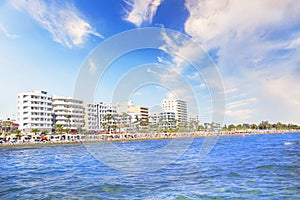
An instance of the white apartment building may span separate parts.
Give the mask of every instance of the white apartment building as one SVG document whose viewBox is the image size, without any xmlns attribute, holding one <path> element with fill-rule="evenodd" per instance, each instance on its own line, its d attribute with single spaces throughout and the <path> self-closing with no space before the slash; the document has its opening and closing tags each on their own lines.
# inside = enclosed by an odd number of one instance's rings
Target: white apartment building
<svg viewBox="0 0 300 200">
<path fill-rule="evenodd" d="M 97 121 L 97 123 L 99 127 L 100 130 L 104 130 L 107 128 L 102 125 L 106 124 L 106 125 L 111 127 L 111 126 L 116 124 L 115 119 L 108 119 L 107 116 L 115 116 L 117 114 L 116 110 L 116 106 L 110 105 L 112 104 L 107 104 L 102 102 L 94 104 L 96 105 Z"/>
<path fill-rule="evenodd" d="M 52 99 L 51 95 L 48 95 L 46 91 L 42 91 L 32 90 L 33 91 L 22 92 L 17 95 L 17 121 L 19 124 L 19 129 L 29 133 L 33 129 L 38 129 L 41 131 L 46 130 L 51 131 L 53 123 L 52 110 Z"/>
<path fill-rule="evenodd" d="M 84 123 L 85 121 L 84 129 L 88 131 L 96 130 L 100 130 L 99 129 L 97 114 L 97 104 L 91 103 L 84 103 Z"/>
<path fill-rule="evenodd" d="M 174 112 L 175 114 L 175 119 L 179 121 L 180 123 L 184 123 L 187 122 L 187 105 L 186 101 L 175 99 L 163 99 L 162 106 L 163 112 Z"/>
<path fill-rule="evenodd" d="M 161 121 L 160 124 L 161 122 L 161 127 L 164 128 L 168 128 L 175 129 L 176 127 L 176 117 L 175 112 L 161 112 L 159 118 L 160 116 Z"/>
<path fill-rule="evenodd" d="M 52 103 L 54 115 L 54 125 L 58 124 L 62 124 L 65 128 L 68 128 L 72 130 L 75 130 L 79 128 L 83 128 L 84 126 L 84 102 L 81 100 L 71 97 L 53 96 L 53 101 Z"/>
<path fill-rule="evenodd" d="M 152 113 L 150 116 L 149 122 L 151 123 L 152 127 L 154 127 L 158 129 L 156 130 L 167 128 L 175 129 L 176 127 L 175 113 L 173 112 L 162 112 L 158 113 Z"/>
</svg>

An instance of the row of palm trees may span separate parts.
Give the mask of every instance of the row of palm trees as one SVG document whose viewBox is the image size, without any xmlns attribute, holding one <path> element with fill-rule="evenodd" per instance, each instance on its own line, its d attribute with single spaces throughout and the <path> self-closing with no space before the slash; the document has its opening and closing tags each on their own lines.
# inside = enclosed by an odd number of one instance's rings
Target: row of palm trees
<svg viewBox="0 0 300 200">
<path fill-rule="evenodd" d="M 157 122 L 153 123 L 151 119 L 153 119 L 151 116 L 146 119 L 138 118 L 140 117 L 136 116 L 134 121 L 132 121 L 132 116 L 126 113 L 122 113 L 121 115 L 117 114 L 107 114 L 103 117 L 104 121 L 104 122 L 101 123 L 101 126 L 105 131 L 110 132 L 121 132 L 121 128 L 122 129 L 126 132 L 130 131 L 141 132 L 170 132 L 187 131 L 185 132 L 192 131 L 197 131 L 199 122 L 198 121 L 184 122 L 180 122 L 180 120 L 174 119 L 168 119 L 168 120 L 161 118 L 159 118 Z"/>
</svg>

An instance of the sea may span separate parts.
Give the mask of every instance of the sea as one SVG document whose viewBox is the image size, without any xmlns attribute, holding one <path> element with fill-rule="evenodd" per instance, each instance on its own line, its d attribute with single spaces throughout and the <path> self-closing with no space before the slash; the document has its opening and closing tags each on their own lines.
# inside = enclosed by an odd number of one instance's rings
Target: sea
<svg viewBox="0 0 300 200">
<path fill-rule="evenodd" d="M 0 199 L 119 199 L 236 199 L 300 199 L 300 133 L 287 133 L 283 134 L 274 134 L 219 137 L 205 157 L 200 155 L 202 146 L 207 138 L 140 141 L 122 142 L 108 143 L 65 145 L 33 147 L 0 148 Z M 133 160 L 140 155 L 150 159 Z M 172 149 L 166 154 L 162 152 L 168 147 Z M 166 158 L 169 153 L 172 159 Z M 113 156 L 119 152 L 121 156 Z M 114 152 L 111 147 L 119 150 Z M 171 145 L 175 141 L 178 145 Z M 97 150 L 97 154 L 91 149 Z M 126 163 L 123 155 L 130 155 L 125 157 Z"/>
</svg>

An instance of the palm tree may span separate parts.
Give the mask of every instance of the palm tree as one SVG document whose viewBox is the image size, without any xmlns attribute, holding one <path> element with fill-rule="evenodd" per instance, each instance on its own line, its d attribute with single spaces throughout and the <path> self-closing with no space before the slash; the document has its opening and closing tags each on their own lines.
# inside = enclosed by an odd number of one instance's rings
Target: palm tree
<svg viewBox="0 0 300 200">
<path fill-rule="evenodd" d="M 55 132 L 56 132 L 60 133 L 61 135 L 64 129 L 63 125 L 61 124 L 57 124 L 54 126 Z"/>
<path fill-rule="evenodd" d="M 82 129 L 83 128 L 79 127 L 76 129 L 77 133 L 81 134 L 82 133 Z"/>
<path fill-rule="evenodd" d="M 102 124 L 101 122 L 101 126 L 105 129 L 103 130 L 106 130 L 106 128 L 108 125 L 108 123 L 107 122 L 103 122 Z"/>
<path fill-rule="evenodd" d="M 35 134 L 33 135 L 35 135 L 39 132 L 41 131 L 38 129 L 32 129 L 31 132 Z"/>
<path fill-rule="evenodd" d="M 22 131 L 18 129 L 16 129 L 15 131 L 14 129 L 14 134 L 15 132 L 16 136 L 18 139 L 19 141 L 21 139 L 22 135 L 21 133 Z"/>
<path fill-rule="evenodd" d="M 110 120 L 113 119 L 113 115 L 111 114 L 106 114 L 103 119 L 106 121 L 107 121 L 108 131 L 109 133 L 110 131 Z"/>
<path fill-rule="evenodd" d="M 136 114 L 134 123 L 135 125 L 136 131 L 139 132 L 140 131 L 140 127 L 142 124 L 142 119 L 139 119 L 138 114 L 137 116 Z"/>
</svg>

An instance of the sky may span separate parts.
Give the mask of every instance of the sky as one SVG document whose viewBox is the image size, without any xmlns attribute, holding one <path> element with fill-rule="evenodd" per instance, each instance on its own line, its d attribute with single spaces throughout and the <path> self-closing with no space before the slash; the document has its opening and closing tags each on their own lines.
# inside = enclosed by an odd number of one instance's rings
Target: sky
<svg viewBox="0 0 300 200">
<path fill-rule="evenodd" d="M 101 60 L 104 54 L 97 54 L 97 48 L 114 36 L 130 30 L 154 27 L 164 30 L 174 30 L 178 34 L 169 34 L 163 31 L 161 37 L 152 39 L 163 43 L 155 49 L 141 49 L 130 52 L 115 59 L 98 81 L 94 94 L 94 101 L 102 101 L 110 103 L 120 84 L 125 88 L 132 83 L 138 84 L 130 93 L 128 100 L 132 100 L 134 104 L 147 106 L 154 110 L 159 107 L 163 98 L 174 97 L 188 101 L 190 113 L 200 116 L 204 122 L 212 121 L 214 92 L 213 88 L 216 81 L 213 77 L 208 77 L 204 67 L 199 71 L 193 66 L 193 62 L 201 60 L 201 56 L 210 58 L 212 68 L 216 69 L 223 85 L 218 84 L 225 94 L 224 105 L 224 123 L 258 123 L 264 120 L 274 123 L 279 122 L 300 124 L 300 0 L 178 0 L 84 0 L 49 1 L 39 0 L 9 0 L 0 2 L 0 89 L 1 93 L 0 104 L 0 119 L 15 117 L 17 93 L 29 90 L 45 90 L 50 94 L 66 96 L 73 96 L 77 79 L 84 65 L 88 63 L 91 73 L 96 72 L 101 66 L 95 61 L 97 56 Z M 151 84 L 142 84 L 134 81 L 147 79 L 150 75 L 159 82 Z M 196 54 L 192 40 L 203 49 L 202 55 Z M 133 44 L 137 41 L 133 36 L 127 44 Z M 106 53 L 113 53 L 114 48 L 108 48 Z M 190 60 L 183 59 L 180 55 L 190 58 Z M 145 39 L 151 37 L 145 35 Z"/>
</svg>

